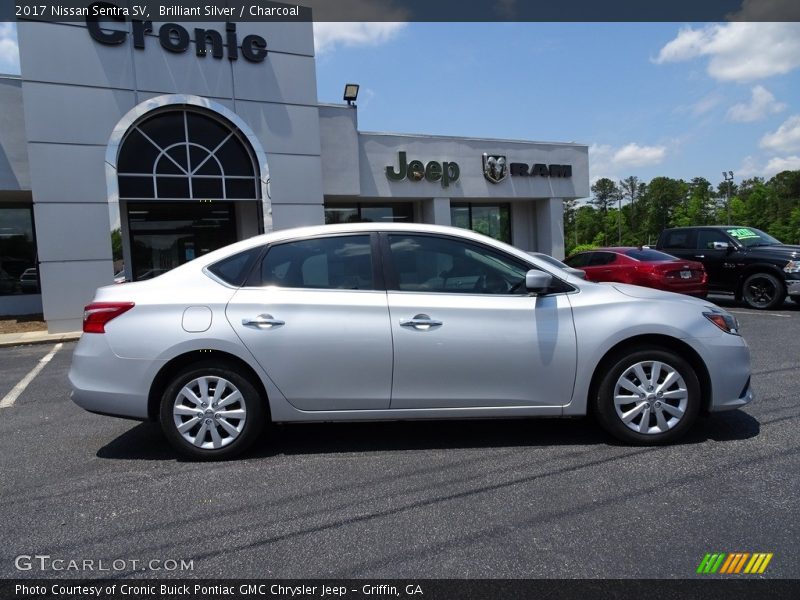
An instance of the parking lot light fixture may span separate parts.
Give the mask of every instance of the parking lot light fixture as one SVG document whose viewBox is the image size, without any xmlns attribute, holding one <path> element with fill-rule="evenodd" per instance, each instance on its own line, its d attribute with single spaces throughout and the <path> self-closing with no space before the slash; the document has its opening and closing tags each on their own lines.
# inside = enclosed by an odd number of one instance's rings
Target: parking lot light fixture
<svg viewBox="0 0 800 600">
<path fill-rule="evenodd" d="M 353 105 L 358 95 L 360 86 L 357 84 L 349 83 L 345 85 L 344 91 L 343 98 L 347 102 L 349 106 Z"/>
</svg>

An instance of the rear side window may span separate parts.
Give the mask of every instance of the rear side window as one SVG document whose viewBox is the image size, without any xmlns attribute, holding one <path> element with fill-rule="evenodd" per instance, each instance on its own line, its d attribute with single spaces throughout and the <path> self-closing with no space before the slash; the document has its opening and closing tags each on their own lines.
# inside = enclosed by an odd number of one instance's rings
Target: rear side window
<svg viewBox="0 0 800 600">
<path fill-rule="evenodd" d="M 272 246 L 262 261 L 260 271 L 260 285 L 294 288 L 368 290 L 374 289 L 370 235 L 357 235 L 311 239 L 285 243 Z"/>
<path fill-rule="evenodd" d="M 588 266 L 601 266 L 611 264 L 616 261 L 617 257 L 615 253 L 609 252 L 592 252 L 589 261 Z"/>
<path fill-rule="evenodd" d="M 227 258 L 220 261 L 209 266 L 208 270 L 224 282 L 236 287 L 242 286 L 261 252 L 264 247 L 256 247 Z"/>
<path fill-rule="evenodd" d="M 694 230 L 672 230 L 674 231 L 669 231 L 664 234 L 664 242 L 662 246 L 665 249 L 694 249 L 696 236 Z"/>
</svg>

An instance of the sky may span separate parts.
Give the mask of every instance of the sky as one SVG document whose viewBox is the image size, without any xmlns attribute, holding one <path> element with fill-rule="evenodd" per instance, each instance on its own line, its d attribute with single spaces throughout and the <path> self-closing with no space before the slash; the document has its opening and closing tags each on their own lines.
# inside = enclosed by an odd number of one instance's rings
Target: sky
<svg viewBox="0 0 800 600">
<path fill-rule="evenodd" d="M 359 83 L 358 114 L 360 130 L 579 143 L 590 146 L 590 176 L 593 181 L 603 176 L 617 180 L 634 174 L 644 182 L 661 175 L 688 180 L 701 175 L 716 185 L 725 171 L 734 171 L 736 181 L 755 176 L 769 177 L 784 169 L 800 169 L 800 23 L 759 23 L 738 22 L 717 24 L 645 23 L 330 23 L 314 24 L 319 101 L 340 103 L 345 82 Z M 0 23 L 0 72 L 19 73 L 15 25 Z"/>
</svg>

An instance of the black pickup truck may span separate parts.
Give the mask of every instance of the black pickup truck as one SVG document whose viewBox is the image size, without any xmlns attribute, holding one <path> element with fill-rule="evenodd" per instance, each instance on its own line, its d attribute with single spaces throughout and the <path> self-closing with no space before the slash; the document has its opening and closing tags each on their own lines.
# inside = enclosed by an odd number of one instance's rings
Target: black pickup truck
<svg viewBox="0 0 800 600">
<path fill-rule="evenodd" d="M 681 258 L 702 262 L 707 272 L 709 291 L 733 293 L 737 300 L 744 300 L 749 306 L 759 309 L 772 309 L 781 305 L 788 294 L 796 302 L 800 302 L 800 246 L 785 245 L 778 240 L 755 228 L 742 226 L 699 226 L 667 229 L 660 234 L 656 249 Z"/>
</svg>

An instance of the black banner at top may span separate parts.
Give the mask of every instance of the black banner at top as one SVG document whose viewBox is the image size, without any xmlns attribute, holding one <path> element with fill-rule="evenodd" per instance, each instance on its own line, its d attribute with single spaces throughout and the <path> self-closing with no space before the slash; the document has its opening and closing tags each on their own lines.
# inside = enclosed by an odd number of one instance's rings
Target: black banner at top
<svg viewBox="0 0 800 600">
<path fill-rule="evenodd" d="M 277 3 L 264 0 L 112 0 L 108 2 L 94 2 L 90 0 L 1 0 L 0 5 L 0 22 L 27 19 L 51 21 L 83 21 L 87 17 L 110 17 L 162 21 L 272 21 L 283 22 L 312 20 L 322 22 L 481 22 L 498 21 L 515 22 L 694 22 L 749 21 L 800 21 L 800 3 L 796 0 L 302 0 Z"/>
</svg>

